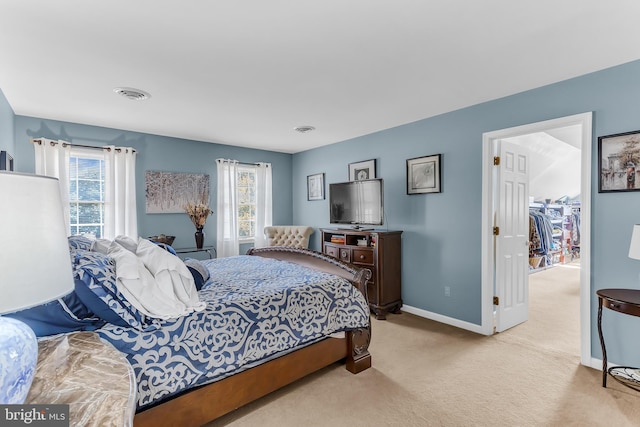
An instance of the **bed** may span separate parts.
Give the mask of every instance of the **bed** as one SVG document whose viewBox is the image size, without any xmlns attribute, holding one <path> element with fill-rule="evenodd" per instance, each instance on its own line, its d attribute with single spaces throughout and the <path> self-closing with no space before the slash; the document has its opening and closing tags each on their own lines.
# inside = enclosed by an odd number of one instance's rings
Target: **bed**
<svg viewBox="0 0 640 427">
<path fill-rule="evenodd" d="M 126 356 L 134 369 L 138 386 L 136 426 L 185 425 L 202 425 L 311 373 L 342 360 L 350 372 L 358 373 L 372 366 L 368 348 L 371 335 L 366 287 L 370 272 L 311 250 L 287 247 L 270 247 L 251 250 L 243 256 L 192 262 L 201 264 L 199 269 L 188 268 L 198 283 L 198 274 L 207 275 L 198 291 L 199 303 L 207 303 L 205 308 L 197 308 L 175 319 L 159 320 L 135 311 L 132 307 L 119 307 L 116 311 L 126 309 L 129 317 L 123 315 L 95 329 L 101 338 L 111 343 Z M 109 279 L 109 265 L 95 264 L 94 254 L 74 248 L 72 258 L 76 275 L 90 288 L 98 281 Z M 113 309 L 113 299 L 106 304 Z M 91 306 L 94 313 L 99 307 Z M 99 317 L 109 316 L 103 312 Z"/>
</svg>

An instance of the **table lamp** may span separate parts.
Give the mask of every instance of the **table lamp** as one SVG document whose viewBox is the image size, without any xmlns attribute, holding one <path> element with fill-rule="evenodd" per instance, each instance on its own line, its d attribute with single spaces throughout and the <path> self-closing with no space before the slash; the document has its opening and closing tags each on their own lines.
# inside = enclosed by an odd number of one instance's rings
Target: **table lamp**
<svg viewBox="0 0 640 427">
<path fill-rule="evenodd" d="M 640 260 L 640 224 L 635 224 L 633 227 L 632 234 L 628 256 L 633 259 L 637 259 Z"/>
<path fill-rule="evenodd" d="M 67 238 L 67 227 L 64 220 L 58 180 L 54 178 L 9 172 L 0 172 L 0 196 L 2 200 L 0 207 L 0 388 L 0 404 L 20 404 L 25 401 L 36 369 L 38 350 L 36 336 L 29 326 L 22 322 L 2 315 L 33 307 L 59 298 L 74 290 L 74 285 Z"/>
</svg>

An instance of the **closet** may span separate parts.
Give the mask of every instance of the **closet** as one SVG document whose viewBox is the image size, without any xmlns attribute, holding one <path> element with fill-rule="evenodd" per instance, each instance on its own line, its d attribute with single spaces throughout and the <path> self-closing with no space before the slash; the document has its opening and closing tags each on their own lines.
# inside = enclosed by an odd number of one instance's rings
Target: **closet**
<svg viewBox="0 0 640 427">
<path fill-rule="evenodd" d="M 579 256 L 579 245 L 580 207 L 577 202 L 573 204 L 542 202 L 530 201 L 529 206 L 530 232 L 529 239 L 529 255 L 530 273 L 572 261 Z"/>
</svg>

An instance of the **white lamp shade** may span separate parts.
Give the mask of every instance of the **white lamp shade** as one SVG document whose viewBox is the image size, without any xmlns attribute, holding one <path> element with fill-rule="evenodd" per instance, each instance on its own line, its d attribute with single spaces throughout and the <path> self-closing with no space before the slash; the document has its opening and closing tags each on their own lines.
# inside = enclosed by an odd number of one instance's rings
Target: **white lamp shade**
<svg viewBox="0 0 640 427">
<path fill-rule="evenodd" d="M 67 236 L 67 228 L 63 215 L 58 179 L 41 176 L 8 172 L 0 172 L 0 196 L 2 200 L 0 208 L 0 287 L 1 291 L 0 306 L 0 314 L 8 313 L 35 306 L 60 298 L 73 290 L 74 286 Z"/>
<path fill-rule="evenodd" d="M 640 259 L 640 224 L 635 224 L 633 228 L 632 234 L 629 251 L 629 257 L 635 259 Z"/>
</svg>

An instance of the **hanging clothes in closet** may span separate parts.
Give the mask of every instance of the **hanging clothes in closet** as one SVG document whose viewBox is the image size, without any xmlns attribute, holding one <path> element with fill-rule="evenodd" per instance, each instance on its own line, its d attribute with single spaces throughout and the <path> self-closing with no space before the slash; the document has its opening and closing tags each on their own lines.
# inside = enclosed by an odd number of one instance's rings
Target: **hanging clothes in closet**
<svg viewBox="0 0 640 427">
<path fill-rule="evenodd" d="M 539 254 L 545 257 L 546 264 L 549 265 L 552 263 L 552 254 L 550 254 L 551 249 L 555 249 L 553 239 L 553 226 L 548 216 L 534 209 L 530 209 L 530 241 L 531 243 L 530 250 Z"/>
<path fill-rule="evenodd" d="M 571 217 L 572 228 L 571 229 L 571 252 L 574 257 L 579 257 L 580 253 L 580 229 L 581 225 L 580 220 L 580 207 L 573 207 Z"/>
</svg>

